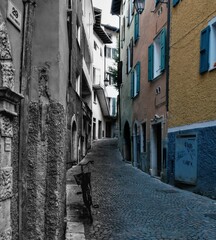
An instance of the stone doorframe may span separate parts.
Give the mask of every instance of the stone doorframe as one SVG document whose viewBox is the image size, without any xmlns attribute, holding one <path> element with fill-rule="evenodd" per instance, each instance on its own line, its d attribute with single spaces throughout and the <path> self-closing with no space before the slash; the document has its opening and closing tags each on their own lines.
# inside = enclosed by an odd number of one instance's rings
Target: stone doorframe
<svg viewBox="0 0 216 240">
<path fill-rule="evenodd" d="M 5 22 L 0 11 L 0 206 L 1 204 L 0 213 L 0 239 L 5 240 L 5 239 L 9 240 L 12 239 L 11 212 L 11 198 L 13 195 L 13 169 L 11 165 L 12 137 L 13 139 L 13 119 L 17 116 L 16 107 L 17 103 L 21 100 L 22 96 L 14 92 L 15 68 L 14 70 L 13 64 L 10 44 L 6 26 Z"/>
</svg>

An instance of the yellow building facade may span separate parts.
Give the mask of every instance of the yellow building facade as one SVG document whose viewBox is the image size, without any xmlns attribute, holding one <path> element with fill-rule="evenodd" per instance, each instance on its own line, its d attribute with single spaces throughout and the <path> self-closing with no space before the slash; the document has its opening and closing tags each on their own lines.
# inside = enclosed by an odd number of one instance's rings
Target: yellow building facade
<svg viewBox="0 0 216 240">
<path fill-rule="evenodd" d="M 216 166 L 215 156 L 216 154 L 215 146 L 216 142 L 216 113 L 215 109 L 216 103 L 216 99 L 215 95 L 216 89 L 216 1 L 212 0 L 205 1 L 201 0 L 193 1 L 174 0 L 171 10 L 170 51 L 169 99 L 168 128 L 169 149 L 168 150 L 168 174 L 170 182 L 177 184 L 186 184 L 190 186 L 193 191 L 210 196 L 216 196 L 216 186 L 215 184 L 216 174 L 213 170 Z"/>
</svg>

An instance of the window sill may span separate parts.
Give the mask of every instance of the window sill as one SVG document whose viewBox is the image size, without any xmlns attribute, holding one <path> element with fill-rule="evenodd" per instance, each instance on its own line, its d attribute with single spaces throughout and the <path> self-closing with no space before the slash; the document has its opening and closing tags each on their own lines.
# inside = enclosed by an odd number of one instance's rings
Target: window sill
<svg viewBox="0 0 216 240">
<path fill-rule="evenodd" d="M 161 71 L 161 72 L 158 76 L 154 77 L 151 81 L 150 79 L 149 82 L 153 82 L 156 81 L 161 78 L 163 74 L 165 71 Z"/>
<path fill-rule="evenodd" d="M 212 68 L 209 68 L 208 72 L 209 71 L 210 72 L 214 70 L 216 70 L 216 66 Z"/>
</svg>

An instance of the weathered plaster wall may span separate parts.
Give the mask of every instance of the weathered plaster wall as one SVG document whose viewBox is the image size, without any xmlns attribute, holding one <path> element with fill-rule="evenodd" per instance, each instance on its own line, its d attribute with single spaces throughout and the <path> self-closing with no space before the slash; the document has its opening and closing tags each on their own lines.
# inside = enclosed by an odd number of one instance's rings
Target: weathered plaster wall
<svg viewBox="0 0 216 240">
<path fill-rule="evenodd" d="M 184 131 L 181 131 L 181 134 L 186 134 L 197 133 L 197 150 L 198 148 L 197 157 L 197 180 L 195 185 L 187 186 L 187 190 L 188 189 L 197 193 L 205 195 L 211 197 L 216 198 L 216 186 L 215 188 L 216 170 L 215 158 L 216 152 L 215 146 L 216 132 L 216 127 L 204 127 L 202 128 Z M 169 141 L 168 147 L 169 151 L 169 158 L 167 170 L 168 174 L 169 183 L 175 183 L 175 176 L 174 172 L 175 166 L 175 157 L 176 141 L 176 137 L 179 133 L 178 132 L 168 133 Z"/>
<path fill-rule="evenodd" d="M 36 4 L 30 2 L 26 2 L 26 18 L 25 22 L 26 30 L 24 39 L 25 43 L 24 47 L 23 62 L 22 90 L 25 97 L 21 105 L 22 115 L 21 122 L 20 157 L 22 185 L 21 203 L 22 205 L 21 227 L 22 231 L 22 239 L 64 239 L 64 235 L 65 225 L 64 220 L 66 199 L 65 201 L 66 185 L 65 179 L 66 169 L 65 147 L 66 145 L 66 91 L 68 76 L 68 67 L 66 59 L 63 55 L 67 52 L 67 46 L 65 43 L 67 36 L 65 31 L 66 27 L 66 1 L 60 9 L 60 1 L 41 1 Z M 63 22 L 62 19 L 65 15 L 65 27 L 62 26 Z"/>
<path fill-rule="evenodd" d="M 174 8 L 172 8 L 171 27 L 170 69 L 169 92 L 169 127 L 184 125 L 197 122 L 201 122 L 215 119 L 216 117 L 215 107 L 216 103 L 215 93 L 216 89 L 215 81 L 216 71 L 207 72 L 201 76 L 199 72 L 200 50 L 200 32 L 208 25 L 208 21 L 212 19 L 216 14 L 215 1 L 211 0 L 207 1 L 197 0 L 195 6 L 193 2 L 189 1 L 182 1 Z"/>
</svg>

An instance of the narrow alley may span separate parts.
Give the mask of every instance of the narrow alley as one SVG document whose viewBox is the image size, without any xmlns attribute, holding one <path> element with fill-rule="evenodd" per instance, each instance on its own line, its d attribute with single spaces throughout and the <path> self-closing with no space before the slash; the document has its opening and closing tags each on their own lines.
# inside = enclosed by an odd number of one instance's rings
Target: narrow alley
<svg viewBox="0 0 216 240">
<path fill-rule="evenodd" d="M 160 180 L 149 175 L 133 167 L 129 164 L 123 161 L 118 149 L 116 139 L 95 141 L 93 147 L 87 155 L 88 160 L 94 160 L 94 164 L 92 168 L 92 189 L 93 205 L 98 207 L 93 209 L 93 224 L 90 224 L 83 215 L 82 211 L 78 211 L 80 216 L 74 218 L 75 205 L 71 205 L 74 200 L 68 197 L 67 208 L 67 224 L 68 228 L 67 239 L 108 240 L 151 240 L 155 239 L 174 240 L 199 240 L 216 240 L 216 201 L 210 199 L 205 197 L 181 190 L 161 182 Z M 77 218 L 82 225 L 83 231 L 82 236 L 78 234 L 69 234 L 71 225 L 74 230 L 77 225 Z M 73 177 L 70 169 L 67 176 L 68 183 L 67 192 L 68 196 L 72 196 L 72 189 L 70 186 L 73 181 Z M 80 196 L 80 206 L 83 204 Z"/>
</svg>

